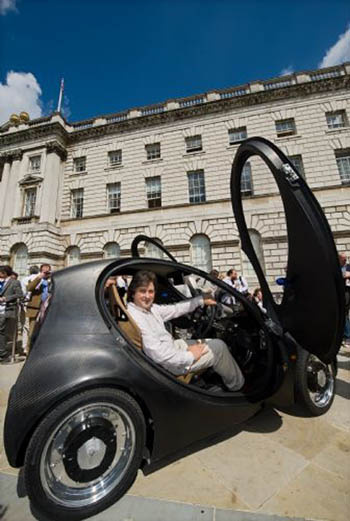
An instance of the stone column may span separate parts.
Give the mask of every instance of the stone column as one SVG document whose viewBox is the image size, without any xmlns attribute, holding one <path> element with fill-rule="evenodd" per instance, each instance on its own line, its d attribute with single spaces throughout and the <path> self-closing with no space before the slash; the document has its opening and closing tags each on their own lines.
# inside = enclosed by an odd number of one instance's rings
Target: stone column
<svg viewBox="0 0 350 521">
<path fill-rule="evenodd" d="M 4 226 L 3 220 L 5 208 L 6 200 L 6 196 L 9 182 L 11 166 L 11 161 L 10 157 L 6 155 L 0 158 L 1 162 L 1 167 L 3 168 L 1 180 L 0 185 L 0 227 Z"/>
<path fill-rule="evenodd" d="M 4 199 L 4 204 L 2 218 L 2 226 L 6 227 L 10 227 L 13 218 L 19 216 L 20 209 L 18 207 L 20 204 L 20 189 L 18 184 L 22 157 L 23 155 L 22 150 L 17 150 L 12 152 L 8 155 L 12 159 L 12 163 L 5 192 Z"/>
<path fill-rule="evenodd" d="M 63 163 L 66 159 L 67 154 L 63 146 L 58 142 L 49 142 L 46 147 L 47 158 L 42 189 L 41 199 L 40 222 L 47 222 L 54 225 L 59 217 L 60 192 L 63 181 L 63 171 L 64 173 Z"/>
</svg>

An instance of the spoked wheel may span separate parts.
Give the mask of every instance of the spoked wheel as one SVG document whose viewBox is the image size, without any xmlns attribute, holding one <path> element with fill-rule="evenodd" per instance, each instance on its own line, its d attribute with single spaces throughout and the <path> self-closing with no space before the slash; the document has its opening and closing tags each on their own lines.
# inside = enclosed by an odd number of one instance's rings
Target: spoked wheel
<svg viewBox="0 0 350 521">
<path fill-rule="evenodd" d="M 335 396 L 335 387 L 336 383 L 335 374 L 335 367 L 331 364 L 324 364 L 318 357 L 303 350 L 300 353 L 298 358 L 296 376 L 296 389 L 297 403 L 301 404 L 308 412 L 315 416 L 321 415 L 328 411 L 332 404 Z"/>
<path fill-rule="evenodd" d="M 145 425 L 142 412 L 134 399 L 124 392 L 108 389 L 101 389 L 84 392 L 71 398 L 54 409 L 38 427 L 31 440 L 26 454 L 25 471 L 26 488 L 33 507 L 53 520 L 77 520 L 91 516 L 103 510 L 119 499 L 128 489 L 134 481 L 141 462 L 145 440 Z"/>
</svg>

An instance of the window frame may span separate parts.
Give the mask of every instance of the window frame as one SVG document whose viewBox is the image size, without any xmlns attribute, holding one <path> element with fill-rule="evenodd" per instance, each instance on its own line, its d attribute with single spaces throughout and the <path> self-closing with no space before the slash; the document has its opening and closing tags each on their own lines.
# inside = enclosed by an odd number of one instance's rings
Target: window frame
<svg viewBox="0 0 350 521">
<path fill-rule="evenodd" d="M 197 152 L 203 151 L 202 136 L 201 134 L 195 134 L 197 135 L 185 137 L 185 141 L 186 151 L 187 154 Z"/>
<path fill-rule="evenodd" d="M 341 150 L 335 151 L 335 155 L 338 172 L 340 178 L 341 184 L 346 186 L 350 185 L 350 149 Z"/>
<path fill-rule="evenodd" d="M 162 203 L 161 176 L 153 176 L 145 179 L 146 187 L 146 196 L 149 209 L 161 207 Z M 154 186 L 158 187 L 159 185 L 159 190 L 155 190 Z M 156 186 L 156 180 L 159 180 L 159 184 Z"/>
<path fill-rule="evenodd" d="M 23 207 L 22 216 L 28 218 L 34 217 L 35 215 L 36 204 L 37 196 L 37 187 L 29 187 L 24 189 Z M 28 195 L 29 197 L 30 193 L 34 194 L 34 197 L 32 201 L 30 201 Z M 29 210 L 28 212 L 28 208 L 29 206 Z"/>
<path fill-rule="evenodd" d="M 327 126 L 329 130 L 336 130 L 341 128 L 345 128 L 348 126 L 347 115 L 345 110 L 339 110 L 337 111 L 333 111 L 327 112 L 325 113 L 326 117 Z M 341 120 L 341 124 L 337 124 L 331 121 L 331 118 L 337 118 L 335 117 L 340 116 Z"/>
<path fill-rule="evenodd" d="M 246 125 L 241 127 L 234 128 L 228 130 L 229 145 L 233 145 L 239 143 L 240 143 L 248 138 L 247 129 Z M 239 136 L 235 139 L 231 139 L 231 137 L 235 134 Z M 244 133 L 244 136 L 241 136 L 242 133 Z"/>
<path fill-rule="evenodd" d="M 40 154 L 34 154 L 36 155 L 29 156 L 29 160 L 28 171 L 31 173 L 39 173 L 41 170 L 42 159 L 42 155 Z M 33 163 L 36 158 L 38 161 L 38 167 L 33 167 Z"/>
<path fill-rule="evenodd" d="M 108 153 L 109 166 L 111 167 L 114 167 L 122 165 L 122 149 L 118 149 L 110 151 Z M 117 158 L 116 160 L 112 160 L 113 154 L 116 154 Z M 120 156 L 119 158 L 117 157 Z"/>
<path fill-rule="evenodd" d="M 297 130 L 295 120 L 295 118 L 287 118 L 275 121 L 275 123 L 276 133 L 277 137 L 285 137 L 297 134 Z M 286 124 L 290 122 L 291 122 L 291 126 L 289 128 Z M 287 126 L 287 128 L 283 127 Z"/>
<path fill-rule="evenodd" d="M 106 185 L 107 193 L 107 205 L 108 213 L 113 214 L 120 213 L 121 211 L 121 182 L 117 182 L 113 183 L 109 183 Z M 112 205 L 111 203 L 112 201 L 116 201 L 116 205 Z M 115 192 L 113 194 L 112 189 L 115 188 Z"/>
<path fill-rule="evenodd" d="M 206 202 L 206 197 L 205 176 L 203 168 L 202 169 L 194 170 L 187 172 L 188 182 L 189 204 L 200 204 Z M 199 180 L 198 187 L 195 182 Z M 198 193 L 193 193 L 196 188 Z M 201 188 L 204 190 L 201 192 Z M 192 194 L 190 193 L 192 188 Z M 196 174 L 197 178 L 194 177 Z"/>
<path fill-rule="evenodd" d="M 249 197 L 254 195 L 254 192 L 252 178 L 252 170 L 251 165 L 249 161 L 247 161 L 244 165 L 242 170 L 241 181 L 241 193 L 243 197 Z M 247 188 L 242 189 L 243 184 L 247 186 Z"/>
<path fill-rule="evenodd" d="M 79 219 L 83 218 L 84 208 L 84 188 L 80 188 L 76 189 L 71 189 L 71 218 L 75 219 Z M 78 193 L 81 194 L 81 203 L 80 200 L 79 202 L 77 197 L 76 197 Z"/>
<path fill-rule="evenodd" d="M 155 143 L 145 145 L 146 156 L 146 160 L 149 161 L 160 159 L 161 159 L 161 145 L 159 141 Z"/>
<path fill-rule="evenodd" d="M 74 158 L 73 163 L 73 168 L 74 172 L 78 173 L 82 173 L 86 172 L 86 156 L 80 156 L 76 158 Z M 83 163 L 82 164 L 80 167 L 79 162 Z"/>
</svg>

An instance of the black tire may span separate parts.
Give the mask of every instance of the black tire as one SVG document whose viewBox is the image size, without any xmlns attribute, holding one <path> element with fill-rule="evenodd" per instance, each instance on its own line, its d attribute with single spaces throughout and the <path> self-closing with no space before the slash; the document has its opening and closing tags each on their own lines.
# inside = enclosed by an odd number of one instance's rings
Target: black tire
<svg viewBox="0 0 350 521">
<path fill-rule="evenodd" d="M 31 439 L 26 453 L 24 473 L 26 487 L 33 511 L 53 521 L 74 521 L 92 516 L 105 509 L 122 497 L 134 482 L 142 459 L 145 442 L 145 423 L 143 414 L 137 402 L 125 392 L 106 388 L 85 391 L 76 395 L 61 403 L 39 424 Z"/>
<path fill-rule="evenodd" d="M 314 355 L 302 349 L 299 350 L 296 366 L 295 385 L 295 393 L 296 403 L 307 413 L 312 416 L 319 416 L 326 413 L 330 408 L 334 399 L 336 391 L 336 375 L 335 364 L 326 364 L 320 360 Z"/>
</svg>

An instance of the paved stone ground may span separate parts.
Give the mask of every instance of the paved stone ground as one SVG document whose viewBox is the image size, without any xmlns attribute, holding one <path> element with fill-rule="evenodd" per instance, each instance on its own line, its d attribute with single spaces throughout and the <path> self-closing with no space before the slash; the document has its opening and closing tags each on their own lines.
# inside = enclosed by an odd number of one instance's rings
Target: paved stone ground
<svg viewBox="0 0 350 521">
<path fill-rule="evenodd" d="M 336 398 L 330 412 L 319 418 L 299 418 L 268 408 L 261 414 L 244 425 L 241 431 L 230 439 L 191 455 L 147 477 L 140 472 L 134 485 L 123 499 L 106 511 L 91 519 L 95 521 L 283 521 L 289 519 L 325 521 L 348 521 L 350 510 L 350 349 L 340 351 L 338 358 L 339 367 Z M 0 366 L 0 502 L 8 508 L 2 517 L 2 521 L 29 521 L 35 519 L 30 512 L 27 497 L 17 497 L 17 470 L 9 468 L 2 446 L 2 426 L 7 400 L 8 390 L 20 370 L 20 363 L 12 366 Z"/>
</svg>

